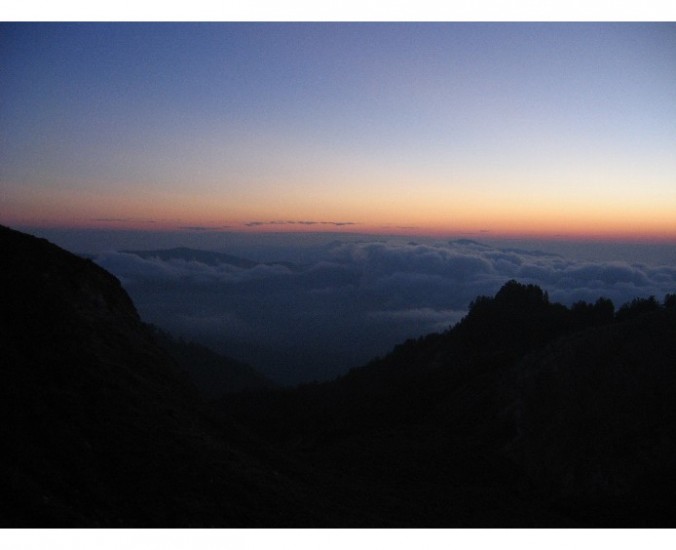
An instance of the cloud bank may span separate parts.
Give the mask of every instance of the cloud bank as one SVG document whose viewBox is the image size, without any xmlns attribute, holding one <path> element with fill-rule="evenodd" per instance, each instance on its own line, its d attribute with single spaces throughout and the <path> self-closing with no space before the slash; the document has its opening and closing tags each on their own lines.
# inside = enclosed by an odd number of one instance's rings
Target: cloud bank
<svg viewBox="0 0 676 550">
<path fill-rule="evenodd" d="M 601 295 L 611 299 L 617 307 L 633 298 L 654 295 L 661 300 L 666 293 L 676 291 L 676 268 L 666 265 L 575 260 L 551 253 L 490 246 L 466 239 L 429 244 L 365 240 L 360 242 L 335 241 L 326 245 L 320 257 L 305 265 L 260 263 L 246 269 L 228 263 L 188 261 L 178 258 L 140 257 L 132 253 L 110 252 L 97 256 L 97 262 L 120 278 L 145 320 L 249 362 L 280 383 L 294 383 L 331 378 L 386 352 L 405 339 L 444 329 L 460 320 L 476 295 L 493 295 L 509 278 L 539 285 L 549 292 L 550 299 L 569 305 L 579 300 L 594 301 Z"/>
</svg>

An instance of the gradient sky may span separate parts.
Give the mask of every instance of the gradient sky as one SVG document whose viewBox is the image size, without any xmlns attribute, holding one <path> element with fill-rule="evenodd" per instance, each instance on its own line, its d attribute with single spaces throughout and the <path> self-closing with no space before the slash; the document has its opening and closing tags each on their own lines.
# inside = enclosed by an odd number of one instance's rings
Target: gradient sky
<svg viewBox="0 0 676 550">
<path fill-rule="evenodd" d="M 343 231 L 426 234 L 488 233 L 503 235 L 676 239 L 676 24 L 646 24 L 53 24 L 2 24 L 0 32 L 0 223 L 11 225 L 170 229 L 193 227 L 255 231 Z"/>
</svg>

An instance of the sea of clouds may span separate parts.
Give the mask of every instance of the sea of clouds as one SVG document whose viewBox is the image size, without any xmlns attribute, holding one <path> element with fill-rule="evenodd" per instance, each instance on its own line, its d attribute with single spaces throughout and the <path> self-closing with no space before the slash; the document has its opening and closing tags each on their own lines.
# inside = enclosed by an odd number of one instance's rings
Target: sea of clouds
<svg viewBox="0 0 676 550">
<path fill-rule="evenodd" d="M 676 292 L 676 267 L 667 265 L 566 258 L 560 254 L 491 245 L 464 239 L 430 243 L 364 239 L 332 241 L 316 248 L 305 263 L 263 263 L 246 269 L 219 262 L 204 263 L 177 258 L 167 260 L 114 251 L 96 254 L 95 261 L 118 277 L 134 301 L 143 319 L 184 337 L 209 345 L 218 351 L 248 362 L 277 382 L 288 384 L 331 378 L 388 351 L 399 342 L 450 327 L 466 314 L 469 303 L 479 295 L 492 295 L 509 279 L 536 284 L 549 292 L 550 300 L 570 305 L 578 300 L 593 301 L 602 296 L 612 299 L 617 307 L 634 298 L 655 295 L 660 301 L 666 293 Z"/>
</svg>

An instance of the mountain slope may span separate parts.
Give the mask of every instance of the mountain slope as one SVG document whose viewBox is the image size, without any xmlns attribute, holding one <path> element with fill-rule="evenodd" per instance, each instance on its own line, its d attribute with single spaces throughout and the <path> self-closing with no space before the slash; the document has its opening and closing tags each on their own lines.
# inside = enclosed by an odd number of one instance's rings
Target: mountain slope
<svg viewBox="0 0 676 550">
<path fill-rule="evenodd" d="M 388 355 L 331 382 L 290 389 L 232 394 L 206 406 L 181 369 L 142 322 L 117 279 L 97 266 L 39 239 L 0 227 L 0 253 L 6 262 L 0 273 L 0 353 L 2 357 L 0 393 L 0 526 L 30 526 L 193 526 L 548 527 L 557 526 L 674 527 L 676 512 L 676 298 L 636 300 L 617 311 L 607 299 L 570 308 L 551 303 L 541 288 L 510 281 L 493 297 L 477 297 L 464 320 L 450 330 L 403 343 Z"/>
<path fill-rule="evenodd" d="M 192 526 L 327 525 L 343 515 L 319 499 L 310 474 L 228 420 L 215 420 L 205 409 L 195 391 L 141 323 L 132 304 L 117 279 L 88 260 L 74 256 L 43 240 L 0 226 L 0 250 L 4 263 L 0 275 L 0 354 L 3 358 L 0 370 L 0 438 L 4 443 L 0 459 L 0 524 L 5 527 L 90 526 Z"/>
<path fill-rule="evenodd" d="M 570 308 L 551 303 L 539 287 L 510 282 L 492 298 L 480 297 L 472 304 L 468 317 L 447 332 L 405 342 L 388 355 L 329 383 L 302 387 L 296 390 L 236 399 L 220 405 L 246 425 L 278 443 L 297 456 L 368 489 L 374 501 L 385 496 L 401 505 L 390 512 L 398 523 L 432 527 L 467 526 L 673 526 L 676 509 L 673 499 L 676 483 L 676 309 L 645 299 L 615 314 L 612 304 L 604 299 Z"/>
<path fill-rule="evenodd" d="M 179 339 L 155 327 L 150 327 L 157 342 L 184 371 L 203 396 L 207 399 L 215 399 L 231 393 L 268 389 L 273 389 L 276 385 L 249 365 L 228 357 L 219 354 L 201 345 Z"/>
<path fill-rule="evenodd" d="M 519 436 L 512 450 L 529 477 L 548 491 L 554 503 L 576 519 L 592 516 L 598 524 L 612 526 L 674 526 L 676 508 L 673 498 L 676 493 L 676 307 L 643 313 L 625 321 L 572 334 L 525 358 L 518 368 L 516 417 Z"/>
</svg>

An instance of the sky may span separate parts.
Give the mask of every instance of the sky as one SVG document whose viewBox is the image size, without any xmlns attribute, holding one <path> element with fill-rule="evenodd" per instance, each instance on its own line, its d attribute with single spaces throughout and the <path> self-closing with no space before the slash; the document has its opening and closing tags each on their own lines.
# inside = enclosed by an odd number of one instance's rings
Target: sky
<svg viewBox="0 0 676 550">
<path fill-rule="evenodd" d="M 0 224 L 25 227 L 258 232 L 334 232 L 434 236 L 467 235 L 496 237 L 638 239 L 676 243 L 676 23 L 387 23 L 29 24 L 5 23 L 0 25 Z"/>
</svg>

